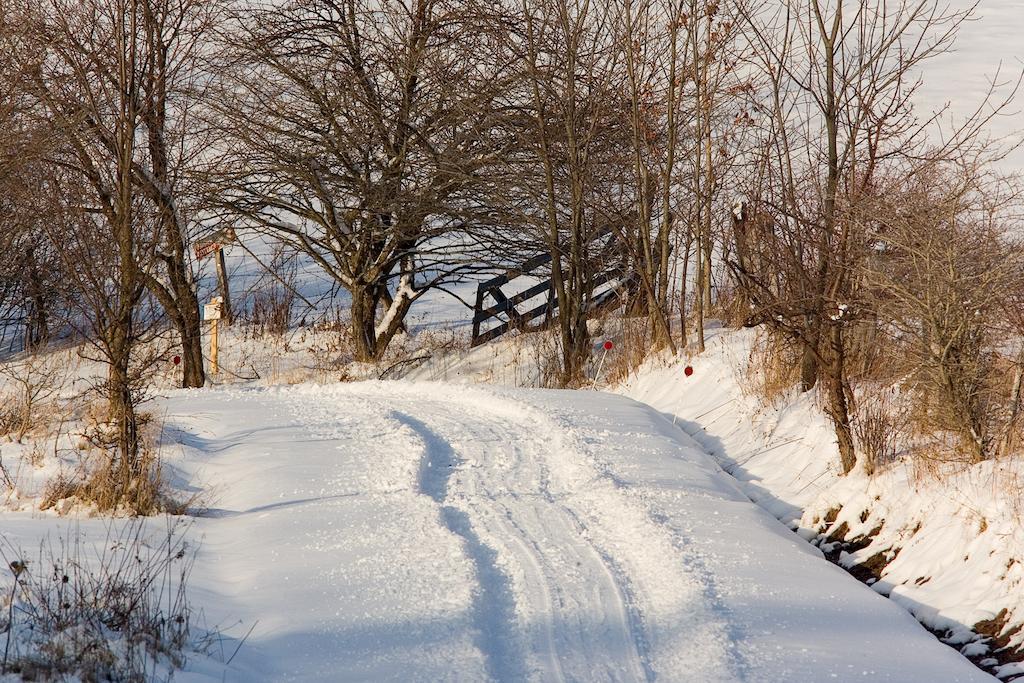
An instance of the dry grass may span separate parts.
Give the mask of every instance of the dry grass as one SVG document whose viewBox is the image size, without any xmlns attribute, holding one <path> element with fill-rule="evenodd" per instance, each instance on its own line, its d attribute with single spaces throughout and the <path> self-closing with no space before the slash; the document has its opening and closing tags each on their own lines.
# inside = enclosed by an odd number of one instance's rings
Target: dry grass
<svg viewBox="0 0 1024 683">
<path fill-rule="evenodd" d="M 741 384 L 749 394 L 770 405 L 774 405 L 792 392 L 799 382 L 800 376 L 800 351 L 795 344 L 777 335 L 767 333 L 759 334 L 751 350 L 745 371 L 745 381 Z"/>
<path fill-rule="evenodd" d="M 164 476 L 159 447 L 159 437 L 162 427 L 155 422 L 150 414 L 144 413 L 139 415 L 141 449 L 134 463 L 120 461 L 111 426 L 104 422 L 94 422 L 83 432 L 79 464 L 70 472 L 62 473 L 48 483 L 43 492 L 40 509 L 52 509 L 65 513 L 79 506 L 84 506 L 101 513 L 118 515 L 147 516 L 162 513 L 181 515 L 195 500 L 177 501 Z"/>
<path fill-rule="evenodd" d="M 739 327 L 745 324 L 750 315 L 750 305 L 748 301 L 743 295 L 739 287 L 730 281 L 715 289 L 715 293 L 709 313 L 709 317 L 719 319 L 726 327 Z"/>
<path fill-rule="evenodd" d="M 63 513 L 82 504 L 101 513 L 118 515 L 147 516 L 162 513 L 177 515 L 183 514 L 193 501 L 178 501 L 170 491 L 163 474 L 161 460 L 153 450 L 147 449 L 141 452 L 135 467 L 125 468 L 106 453 L 89 459 L 86 466 L 70 476 L 61 475 L 50 481 L 44 490 L 40 506 L 42 510 L 55 509 Z"/>
<path fill-rule="evenodd" d="M 598 379 L 599 384 L 612 384 L 624 381 L 651 355 L 652 337 L 649 320 L 645 317 L 624 317 L 612 319 L 603 319 L 597 330 L 596 341 L 600 344 L 606 336 L 615 337 L 615 348 L 607 354 L 601 375 Z M 616 330 L 608 330 L 616 333 L 604 335 L 605 330 L 612 327 L 609 323 L 614 319 Z M 599 363 L 604 350 L 597 350 L 595 360 Z"/>
<path fill-rule="evenodd" d="M 540 332 L 520 335 L 519 338 L 528 354 L 528 363 L 539 369 L 535 386 L 543 388 L 567 388 L 564 379 L 562 369 L 562 347 L 560 335 L 555 326 L 551 328 Z"/>
<path fill-rule="evenodd" d="M 192 551 L 182 539 L 183 526 L 175 523 L 156 536 L 150 536 L 144 523 L 137 520 L 119 526 L 111 525 L 102 544 L 90 552 L 79 537 L 43 543 L 35 557 L 29 557 L 23 550 L 11 547 L 0 548 L 5 567 L 0 569 L 1 603 L 0 632 L 6 634 L 0 674 L 15 674 L 25 680 L 52 681 L 74 680 L 137 683 L 156 679 L 158 670 L 169 673 L 184 664 L 183 652 L 189 642 L 191 614 L 186 588 L 193 561 Z"/>
</svg>

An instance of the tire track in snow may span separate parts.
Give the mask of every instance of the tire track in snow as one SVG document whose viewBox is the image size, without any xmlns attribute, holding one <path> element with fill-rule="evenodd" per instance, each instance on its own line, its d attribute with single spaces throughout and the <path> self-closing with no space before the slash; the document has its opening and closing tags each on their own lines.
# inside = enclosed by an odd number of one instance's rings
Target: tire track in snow
<svg viewBox="0 0 1024 683">
<path fill-rule="evenodd" d="M 636 648 L 639 661 L 643 668 L 644 678 L 649 682 L 654 681 L 657 677 L 650 661 L 650 644 L 644 630 L 643 622 L 636 596 L 630 586 L 629 580 L 622 567 L 614 559 L 597 546 L 592 544 L 594 551 L 600 558 L 609 579 L 616 587 L 619 593 L 623 620 L 627 622 Z M 571 508 L 562 506 L 571 517 L 583 535 L 585 528 L 578 516 Z"/>
<path fill-rule="evenodd" d="M 547 484 L 549 477 L 543 453 L 551 444 L 526 437 L 536 427 L 520 419 L 510 421 L 505 413 L 486 409 L 481 417 L 480 406 L 457 403 L 458 408 L 453 414 L 451 402 L 436 406 L 444 410 L 427 410 L 423 400 L 416 403 L 416 414 L 431 421 L 431 427 L 403 412 L 401 419 L 422 436 L 432 454 L 423 477 L 425 491 L 450 510 L 456 502 L 487 538 L 483 538 L 519 570 L 519 591 L 521 628 L 534 660 L 527 678 L 546 681 L 577 680 L 651 680 L 654 674 L 647 661 L 642 621 L 619 570 L 592 541 L 576 515 L 550 495 Z M 437 431 L 449 431 L 458 438 L 471 437 L 472 447 L 462 450 L 475 451 L 479 444 L 491 444 L 508 456 L 503 469 L 495 453 L 478 453 L 485 464 L 467 468 L 450 444 Z M 458 473 L 458 492 L 449 491 L 449 474 Z M 473 544 L 482 541 L 480 535 L 472 534 Z M 464 525 L 451 530 L 459 534 Z"/>
<path fill-rule="evenodd" d="M 496 510 L 490 516 L 491 525 L 505 530 L 504 539 L 515 547 L 506 549 L 517 557 L 523 570 L 534 577 L 535 588 L 539 594 L 543 608 L 539 616 L 542 621 L 543 640 L 546 646 L 540 655 L 546 662 L 546 679 L 554 681 L 564 681 L 565 677 L 558 656 L 556 643 L 555 626 L 553 621 L 554 603 L 545 575 L 544 569 L 539 560 L 540 551 L 536 544 L 527 541 L 525 532 L 518 528 L 512 520 L 510 514 L 501 515 Z M 487 514 L 486 510 L 475 510 L 479 518 Z"/>
<path fill-rule="evenodd" d="M 550 433 L 544 452 L 557 470 L 557 481 L 549 482 L 549 489 L 588 534 L 594 534 L 592 545 L 613 575 L 635 624 L 634 636 L 648 679 L 663 678 L 709 683 L 713 681 L 746 680 L 745 666 L 733 658 L 736 651 L 731 620 L 718 608 L 717 591 L 709 584 L 706 569 L 691 563 L 691 556 L 678 545 L 675 531 L 651 515 L 641 499 L 623 490 L 623 485 L 595 458 L 572 425 L 527 404 L 507 399 L 496 407 L 499 414 L 531 424 L 533 433 Z"/>
<path fill-rule="evenodd" d="M 271 658 L 242 654 L 238 660 L 251 662 L 239 680 L 304 680 L 489 681 L 486 655 L 477 645 L 478 631 L 474 619 L 476 570 L 460 539 L 438 523 L 438 508 L 419 486 L 424 445 L 415 432 L 391 417 L 388 397 L 366 391 L 345 392 L 304 386 L 247 392 L 244 426 L 263 424 L 286 438 L 249 438 L 249 446 L 234 454 L 234 466 L 220 473 L 231 489 L 241 476 L 249 479 L 229 495 L 226 512 L 240 512 L 227 528 L 214 518 L 221 546 L 229 547 L 224 572 L 217 562 L 218 586 L 247 586 L 244 597 L 229 589 L 225 595 L 237 600 L 249 623 L 258 623 L 252 642 L 254 650 L 274 653 Z M 222 428 L 224 442 L 237 432 Z"/>
<path fill-rule="evenodd" d="M 468 555 L 474 563 L 479 584 L 479 595 L 474 605 L 473 619 L 480 636 L 477 645 L 484 657 L 487 672 L 494 681 L 515 681 L 523 679 L 523 666 L 517 652 L 509 646 L 517 640 L 509 625 L 515 621 L 515 604 L 508 578 L 498 565 L 496 552 L 482 542 L 475 532 L 467 513 L 446 503 L 449 478 L 460 461 L 450 444 L 430 429 L 426 424 L 406 413 L 392 411 L 388 417 L 412 430 L 424 445 L 424 452 L 420 467 L 419 478 L 420 491 L 435 500 L 441 508 L 441 520 L 452 533 L 462 538 Z"/>
<path fill-rule="evenodd" d="M 628 623 L 637 651 L 638 658 L 642 666 L 645 679 L 649 682 L 655 681 L 657 677 L 650 660 L 650 644 L 645 631 L 640 607 L 627 575 L 618 562 L 604 551 L 595 545 L 594 550 L 601 559 L 609 578 L 616 586 L 621 596 L 621 602 L 623 610 L 623 617 Z M 563 508 L 570 514 L 582 533 L 585 529 L 577 514 L 569 508 Z"/>
<path fill-rule="evenodd" d="M 714 574 L 701 554 L 694 546 L 693 540 L 676 527 L 670 525 L 668 518 L 660 512 L 648 511 L 650 518 L 656 523 L 674 529 L 673 543 L 683 555 L 686 567 L 697 576 L 704 588 L 703 592 L 705 599 L 713 611 L 726 618 L 725 630 L 728 636 L 726 645 L 728 649 L 730 668 L 738 681 L 748 681 L 753 669 L 746 655 L 738 645 L 744 638 L 745 634 L 723 598 Z"/>
<path fill-rule="evenodd" d="M 686 553 L 675 545 L 674 531 L 650 517 L 642 498 L 605 471 L 599 456 L 600 441 L 583 441 L 577 429 L 558 414 L 550 415 L 517 398 L 475 388 L 455 390 L 391 385 L 351 388 L 352 394 L 392 429 L 404 433 L 417 463 L 411 473 L 420 492 L 438 505 L 441 525 L 463 541 L 463 551 L 480 584 L 467 614 L 485 671 L 496 680 L 648 681 L 654 679 L 701 682 L 743 680 L 730 658 L 727 616 L 716 611 L 700 573 L 686 562 Z"/>
</svg>

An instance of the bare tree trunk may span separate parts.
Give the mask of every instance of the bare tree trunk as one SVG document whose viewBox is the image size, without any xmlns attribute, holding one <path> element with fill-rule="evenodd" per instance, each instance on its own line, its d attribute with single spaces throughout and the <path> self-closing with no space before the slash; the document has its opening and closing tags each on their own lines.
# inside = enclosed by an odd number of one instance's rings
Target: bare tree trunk
<svg viewBox="0 0 1024 683">
<path fill-rule="evenodd" d="M 982 463 L 987 457 L 987 441 L 982 422 L 981 413 L 983 409 L 972 398 L 969 387 L 965 386 L 964 377 L 954 377 L 952 370 L 958 363 L 945 358 L 938 366 L 941 386 L 951 405 L 954 427 L 959 433 L 970 454 L 972 463 Z"/>
<path fill-rule="evenodd" d="M 807 320 L 807 336 L 803 339 L 802 344 L 800 367 L 800 377 L 801 391 L 805 393 L 814 388 L 818 379 L 818 359 L 817 355 L 818 341 L 818 332 L 814 327 L 815 323 Z"/>
<path fill-rule="evenodd" d="M 825 356 L 828 360 L 828 368 L 825 374 L 826 380 L 826 411 L 833 423 L 839 452 L 842 474 L 847 474 L 852 471 L 856 464 L 855 446 L 852 432 L 848 397 L 851 395 L 845 365 L 845 352 L 842 325 L 837 324 L 829 326 L 826 342 L 828 346 Z"/>
<path fill-rule="evenodd" d="M 42 275 L 36 257 L 35 247 L 31 247 L 27 250 L 25 258 L 28 264 L 26 298 L 29 305 L 29 312 L 26 319 L 25 340 L 25 349 L 30 350 L 35 350 L 45 345 L 49 339 L 48 306 Z"/>
<path fill-rule="evenodd" d="M 543 206 L 542 239 L 551 258 L 552 287 L 558 302 L 558 327 L 561 345 L 560 384 L 572 386 L 582 382 L 591 350 L 587 322 L 594 278 L 599 266 L 591 252 L 604 215 L 598 207 L 597 178 L 601 176 L 599 154 L 607 149 L 605 114 L 608 99 L 598 94 L 611 88 L 608 74 L 612 37 L 601 31 L 608 18 L 608 8 L 601 4 L 577 4 L 564 0 L 522 0 L 522 22 L 526 31 L 522 73 L 532 96 L 531 127 L 526 133 L 532 138 L 530 151 L 540 170 L 525 172 L 535 178 L 533 197 Z M 551 50 L 563 56 L 553 68 L 541 64 Z M 643 254 L 634 254 L 642 262 Z"/>
<path fill-rule="evenodd" d="M 652 243 L 653 204 L 657 188 L 648 159 L 651 155 L 651 130 L 662 125 L 661 119 L 654 119 L 644 108 L 644 99 L 657 86 L 645 67 L 649 59 L 646 52 L 650 37 L 645 30 L 651 20 L 649 6 L 638 7 L 640 15 L 635 15 L 632 0 L 627 0 L 621 7 L 620 19 L 622 23 L 630 113 L 634 192 L 632 211 L 638 254 L 634 260 L 643 291 L 653 352 L 668 347 L 674 354 L 675 346 L 671 334 L 667 308 L 667 297 L 661 295 L 664 288 L 663 269 L 667 272 L 667 253 L 664 247 L 668 238 L 668 206 L 664 206 L 655 237 Z M 671 165 L 674 153 L 674 135 L 669 132 L 669 161 L 662 176 L 663 196 L 665 202 L 670 193 Z M 667 97 L 669 106 L 668 123 L 670 128 L 674 125 L 675 85 L 671 82 Z M 671 56 L 670 73 L 674 78 L 676 56 Z M 635 241 L 630 238 L 625 241 L 630 244 Z"/>
<path fill-rule="evenodd" d="M 199 388 L 204 386 L 206 381 L 202 342 L 201 314 L 196 291 L 191 285 L 181 281 L 183 273 L 178 272 L 172 280 L 176 292 L 174 309 L 178 312 L 172 319 L 176 320 L 177 330 L 181 340 L 183 352 L 183 368 L 182 387 L 187 388 Z M 180 262 L 174 267 L 176 271 L 184 262 Z"/>
<path fill-rule="evenodd" d="M 372 362 L 378 358 L 378 348 L 376 334 L 376 312 L 378 301 L 376 287 L 372 286 L 367 287 L 353 286 L 351 289 L 352 301 L 350 309 L 351 319 L 351 336 L 355 360 L 362 362 Z"/>
<path fill-rule="evenodd" d="M 704 324 L 705 316 L 704 293 L 704 283 L 707 276 L 703 254 L 703 242 L 704 238 L 702 228 L 696 228 L 695 253 L 697 273 L 694 291 L 694 316 L 696 329 L 695 331 L 699 353 L 705 351 L 705 335 Z"/>
<path fill-rule="evenodd" d="M 139 453 L 138 420 L 135 411 L 135 401 L 132 391 L 130 376 L 130 361 L 133 343 L 129 334 L 117 329 L 111 336 L 110 345 L 110 363 L 108 369 L 108 401 L 110 422 L 115 425 L 117 432 L 118 454 L 118 463 L 114 469 L 119 470 L 118 482 L 122 487 L 131 480 L 130 475 L 134 473 Z M 123 320 L 118 323 L 119 327 L 125 324 Z"/>
<path fill-rule="evenodd" d="M 1024 387 L 1024 347 L 1023 345 L 1014 362 L 1014 375 L 1011 393 L 1011 399 L 1009 416 L 1006 423 L 1003 436 L 999 443 L 998 456 L 1002 457 L 1012 452 L 1016 441 L 1016 433 L 1021 412 L 1022 398 L 1022 387 Z"/>
<path fill-rule="evenodd" d="M 202 342 L 202 325 L 199 312 L 199 307 L 194 295 L 194 291 L 189 288 L 193 296 L 182 295 L 178 297 L 179 308 L 183 308 L 182 321 L 178 330 L 181 337 L 183 352 L 183 359 L 182 363 L 183 373 L 182 386 L 186 388 L 199 388 L 204 386 L 206 382 L 205 365 Z M 194 310 L 188 310 L 193 304 Z"/>
<path fill-rule="evenodd" d="M 181 342 L 183 363 L 182 386 L 187 389 L 203 387 L 206 380 L 202 348 L 200 312 L 197 292 L 187 264 L 186 227 L 176 189 L 183 164 L 173 162 L 170 144 L 170 125 L 168 121 L 168 99 L 174 89 L 183 90 L 187 87 L 177 83 L 175 79 L 193 77 L 190 71 L 176 72 L 186 66 L 193 69 L 196 65 L 186 61 L 176 64 L 174 60 L 188 60 L 194 45 L 180 45 L 174 28 L 177 24 L 200 21 L 202 4 L 193 0 L 186 0 L 176 6 L 144 3 L 141 9 L 147 56 L 143 74 L 146 105 L 140 113 L 146 124 L 150 170 L 135 169 L 134 180 L 160 210 L 161 248 L 158 257 L 166 272 L 166 283 L 160 281 L 157 274 L 147 273 L 146 284 L 170 316 Z"/>
<path fill-rule="evenodd" d="M 687 231 L 685 236 L 681 258 L 682 266 L 680 290 L 679 294 L 680 316 L 681 338 L 681 344 L 684 349 L 688 346 L 688 328 L 687 311 L 688 305 L 687 298 L 688 286 L 687 284 L 692 242 L 692 231 Z"/>
</svg>

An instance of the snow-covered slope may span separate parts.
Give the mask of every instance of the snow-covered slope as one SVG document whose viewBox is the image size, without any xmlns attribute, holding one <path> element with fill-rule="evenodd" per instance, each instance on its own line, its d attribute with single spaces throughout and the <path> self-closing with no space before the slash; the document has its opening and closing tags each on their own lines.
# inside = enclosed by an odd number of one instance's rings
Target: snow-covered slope
<svg viewBox="0 0 1024 683">
<path fill-rule="evenodd" d="M 709 330 L 706 353 L 669 359 L 653 357 L 614 390 L 646 403 L 671 416 L 737 479 L 748 496 L 793 529 L 797 529 L 804 509 L 839 476 L 839 464 L 833 430 L 821 410 L 816 407 L 814 393 L 800 395 L 794 388 L 785 399 L 772 406 L 757 395 L 749 369 L 750 356 L 757 334 L 755 330 L 746 329 L 737 331 L 714 327 Z M 691 376 L 684 373 L 687 366 L 692 368 Z"/>
<path fill-rule="evenodd" d="M 927 62 L 923 74 L 923 81 L 916 97 L 916 104 L 922 117 L 945 111 L 942 121 L 943 132 L 947 135 L 968 116 L 980 110 L 984 114 L 991 113 L 991 107 L 1011 94 L 1024 66 L 1024 50 L 1020 38 L 1024 30 L 1024 0 L 956 0 L 948 5 L 958 12 L 975 6 L 975 18 L 961 26 L 953 50 Z M 990 121 L 987 131 L 993 138 L 1006 138 L 1008 143 L 1017 145 L 1022 138 L 1021 106 L 1019 100 L 1006 108 L 1001 115 Z M 1024 169 L 1024 148 L 1017 148 L 1000 165 L 1003 171 L 1020 173 Z M 993 83 L 996 87 L 989 107 L 982 106 Z"/>
<path fill-rule="evenodd" d="M 769 405 L 748 386 L 756 380 L 750 366 L 755 330 L 714 330 L 705 353 L 691 358 L 653 359 L 616 389 L 670 415 L 735 478 L 748 496 L 800 534 L 827 549 L 837 561 L 872 582 L 872 589 L 893 599 L 962 652 L 1009 681 L 1024 673 L 1024 667 L 1013 654 L 1024 642 L 1024 565 L 1024 527 L 1020 524 L 1022 467 L 1021 459 L 986 462 L 969 468 L 937 465 L 921 468 L 912 460 L 896 462 L 869 477 L 861 468 L 842 478 L 833 433 L 813 394 L 800 394 L 794 389 Z M 683 373 L 687 364 L 694 369 L 689 378 Z"/>
<path fill-rule="evenodd" d="M 203 541 L 193 578 L 193 591 L 209 623 L 231 625 L 230 636 L 252 632 L 230 666 L 199 659 L 180 680 L 291 681 L 353 680 L 720 681 L 982 681 L 990 678 L 923 630 L 906 612 L 852 579 L 745 497 L 730 478 L 673 422 L 645 405 L 612 394 L 475 388 L 440 384 L 361 383 L 342 385 L 175 393 L 164 405 L 170 434 L 181 450 L 169 459 L 180 477 L 212 495 L 210 510 L 190 531 Z"/>
</svg>

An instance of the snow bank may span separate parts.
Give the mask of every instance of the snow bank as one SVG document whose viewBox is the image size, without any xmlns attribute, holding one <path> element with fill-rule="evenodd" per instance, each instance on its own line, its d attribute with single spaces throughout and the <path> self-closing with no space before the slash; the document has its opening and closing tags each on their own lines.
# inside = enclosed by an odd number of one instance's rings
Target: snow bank
<svg viewBox="0 0 1024 683">
<path fill-rule="evenodd" d="M 1022 461 L 986 462 L 968 469 L 924 472 L 903 461 L 869 477 L 858 469 L 846 477 L 839 476 L 838 454 L 831 428 L 812 395 L 792 391 L 774 405 L 766 405 L 747 388 L 748 366 L 756 332 L 714 330 L 702 356 L 651 360 L 617 389 L 622 393 L 650 404 L 671 417 L 735 477 L 749 497 L 872 585 L 872 589 L 893 599 L 948 642 L 1004 678 L 1023 672 L 998 663 L 1013 658 L 1006 649 L 995 658 L 993 652 L 1002 648 L 1019 649 L 1024 643 L 1020 627 L 1024 620 L 1024 530 L 1020 524 Z M 683 374 L 687 364 L 695 369 L 689 378 Z"/>
</svg>

